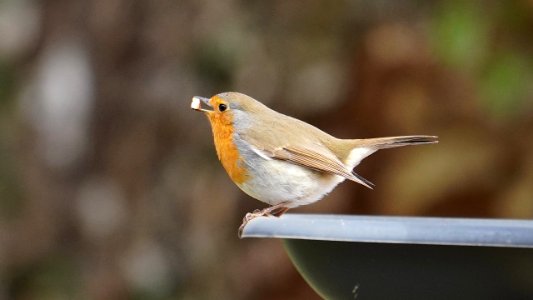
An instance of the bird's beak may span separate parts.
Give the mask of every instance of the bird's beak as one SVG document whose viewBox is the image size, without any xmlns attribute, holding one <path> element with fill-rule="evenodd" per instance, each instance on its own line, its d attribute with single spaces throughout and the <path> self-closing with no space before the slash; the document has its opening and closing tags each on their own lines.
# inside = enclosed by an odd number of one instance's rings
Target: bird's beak
<svg viewBox="0 0 533 300">
<path fill-rule="evenodd" d="M 192 98 L 191 107 L 192 109 L 197 111 L 201 111 L 207 113 L 214 111 L 202 108 L 202 103 L 207 106 L 210 107 L 212 107 L 209 102 L 209 99 L 204 97 L 195 96 Z"/>
</svg>

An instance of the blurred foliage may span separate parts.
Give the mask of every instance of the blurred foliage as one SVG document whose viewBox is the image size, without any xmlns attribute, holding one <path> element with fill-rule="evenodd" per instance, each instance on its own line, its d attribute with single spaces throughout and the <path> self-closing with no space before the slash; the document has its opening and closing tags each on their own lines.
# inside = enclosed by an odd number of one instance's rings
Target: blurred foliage
<svg viewBox="0 0 533 300">
<path fill-rule="evenodd" d="M 486 17 L 487 13 L 487 7 L 479 6 L 473 1 L 454 1 L 443 1 L 440 7 L 435 13 L 433 29 L 431 34 L 433 42 L 436 46 L 436 53 L 442 58 L 443 62 L 455 68 L 467 71 L 477 71 L 480 65 L 485 62 L 488 48 L 488 38 L 490 23 L 492 19 Z"/>
<path fill-rule="evenodd" d="M 514 31 L 522 32 L 522 26 L 527 27 L 528 12 L 531 8 L 521 6 L 519 1 L 510 1 L 492 6 L 479 6 L 475 1 L 447 1 L 442 4 L 436 12 L 432 33 L 433 41 L 437 53 L 444 63 L 460 71 L 465 71 L 478 80 L 481 103 L 489 113 L 497 120 L 505 120 L 515 118 L 520 111 L 530 110 L 533 104 L 531 86 L 533 76 L 530 53 L 522 54 L 521 36 L 505 36 Z M 491 33 L 497 36 L 491 38 Z"/>
<path fill-rule="evenodd" d="M 236 49 L 232 49 L 234 44 L 215 40 L 210 43 L 201 43 L 194 52 L 194 57 L 190 60 L 194 63 L 194 68 L 199 77 L 203 78 L 213 85 L 212 90 L 220 90 L 231 83 L 232 71 L 235 67 L 236 61 Z"/>
<path fill-rule="evenodd" d="M 358 166 L 358 173 L 377 184 L 374 192 L 346 182 L 320 202 L 294 210 L 298 212 L 523 218 L 533 218 L 533 87 L 533 3 L 527 0 L 499 1 L 282 1 L 191 1 L 0 0 L 0 249 L 0 299 L 314 299 L 318 298 L 292 267 L 278 240 L 238 240 L 235 233 L 245 212 L 264 206 L 235 188 L 217 161 L 207 120 L 189 109 L 190 98 L 231 90 L 247 93 L 275 109 L 303 119 L 339 137 L 352 138 L 409 134 L 433 134 L 441 137 L 438 145 L 379 152 Z"/>
<path fill-rule="evenodd" d="M 531 82 L 533 82 L 533 76 L 531 59 L 517 53 L 510 52 L 499 55 L 489 63 L 485 72 L 480 79 L 480 92 L 485 106 L 491 114 L 497 118 L 506 119 L 522 118 L 524 113 L 527 115 L 527 110 L 533 109 L 533 101 L 531 98 Z"/>
<path fill-rule="evenodd" d="M 57 257 L 52 257 L 46 258 L 42 261 L 28 266 L 24 269 L 18 270 L 14 273 L 10 283 L 10 294 L 15 295 L 20 295 L 21 298 L 30 299 L 83 299 L 81 293 L 81 278 L 78 277 L 79 271 L 75 265 L 77 261 L 72 257 L 57 252 Z"/>
<path fill-rule="evenodd" d="M 16 140 L 15 135 L 17 130 L 14 126 L 15 120 L 13 113 L 15 101 L 15 70 L 11 65 L 0 60 L 0 215 L 4 218 L 10 218 L 16 216 L 21 206 L 23 200 L 22 193 L 22 188 L 19 179 L 20 175 L 17 168 L 16 145 Z"/>
<path fill-rule="evenodd" d="M 21 211 L 23 202 L 24 200 L 22 187 L 20 181 L 19 174 L 16 163 L 16 158 L 11 148 L 7 145 L 0 143 L 0 216 L 3 218 L 8 219 L 17 217 Z"/>
<path fill-rule="evenodd" d="M 7 63 L 0 60 L 0 101 L 5 102 L 13 101 L 13 94 L 15 86 L 15 71 L 11 65 Z M 5 110 L 9 103 L 1 103 L 0 108 Z"/>
</svg>

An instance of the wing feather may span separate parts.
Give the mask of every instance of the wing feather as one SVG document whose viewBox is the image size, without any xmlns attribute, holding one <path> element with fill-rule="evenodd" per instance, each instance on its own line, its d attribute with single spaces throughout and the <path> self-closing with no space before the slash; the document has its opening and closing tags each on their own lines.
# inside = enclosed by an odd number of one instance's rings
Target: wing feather
<svg viewBox="0 0 533 300">
<path fill-rule="evenodd" d="M 310 129 L 317 135 L 322 135 L 322 140 L 335 139 L 325 133 L 314 127 L 308 124 L 295 119 L 289 118 L 293 125 L 291 128 L 291 135 L 274 135 L 273 133 L 287 131 L 286 127 L 280 127 L 279 122 L 265 122 L 264 126 L 257 126 L 262 129 L 261 134 L 250 129 L 248 133 L 241 133 L 242 139 L 252 146 L 252 150 L 260 156 L 266 159 L 268 157 L 289 162 L 298 165 L 321 172 L 338 175 L 372 189 L 373 184 L 356 173 L 352 172 L 352 168 L 346 165 L 326 146 L 317 140 L 309 139 L 307 133 Z"/>
<path fill-rule="evenodd" d="M 312 169 L 341 176 L 353 181 L 361 184 L 371 189 L 372 189 L 373 184 L 359 175 L 350 170 L 336 157 L 332 154 L 326 153 L 322 153 L 318 151 L 307 148 L 291 146 L 287 146 L 271 152 L 274 158 L 290 162 Z"/>
</svg>

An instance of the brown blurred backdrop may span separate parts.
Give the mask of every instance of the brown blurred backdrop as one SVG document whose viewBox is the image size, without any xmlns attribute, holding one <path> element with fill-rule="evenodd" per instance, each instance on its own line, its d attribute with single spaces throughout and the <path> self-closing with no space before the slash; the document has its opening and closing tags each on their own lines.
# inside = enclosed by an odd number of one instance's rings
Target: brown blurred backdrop
<svg viewBox="0 0 533 300">
<path fill-rule="evenodd" d="M 358 172 L 376 184 L 374 192 L 347 181 L 321 202 L 293 212 L 517 218 L 533 217 L 533 8 L 532 0 L 498 1 L 333 1 L 141 0 L 0 0 L 0 299 L 313 299 L 318 298 L 293 268 L 278 240 L 238 240 L 236 232 L 244 213 L 264 205 L 246 196 L 231 182 L 217 160 L 207 119 L 189 109 L 192 95 L 209 96 L 222 91 L 241 91 L 280 111 L 301 118 L 339 137 L 354 138 L 411 134 L 439 135 L 441 144 L 378 152 L 359 165 Z"/>
</svg>

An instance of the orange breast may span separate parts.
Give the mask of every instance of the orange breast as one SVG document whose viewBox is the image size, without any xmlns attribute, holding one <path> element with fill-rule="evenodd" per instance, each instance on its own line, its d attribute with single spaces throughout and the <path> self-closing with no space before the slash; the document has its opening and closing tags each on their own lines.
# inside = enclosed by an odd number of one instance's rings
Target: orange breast
<svg viewBox="0 0 533 300">
<path fill-rule="evenodd" d="M 239 152 L 233 140 L 234 130 L 232 124 L 231 114 L 227 113 L 209 113 L 209 119 L 211 123 L 214 139 L 214 141 L 218 157 L 230 177 L 235 183 L 240 184 L 246 181 L 248 175 L 245 168 L 241 164 L 241 160 Z"/>
</svg>

